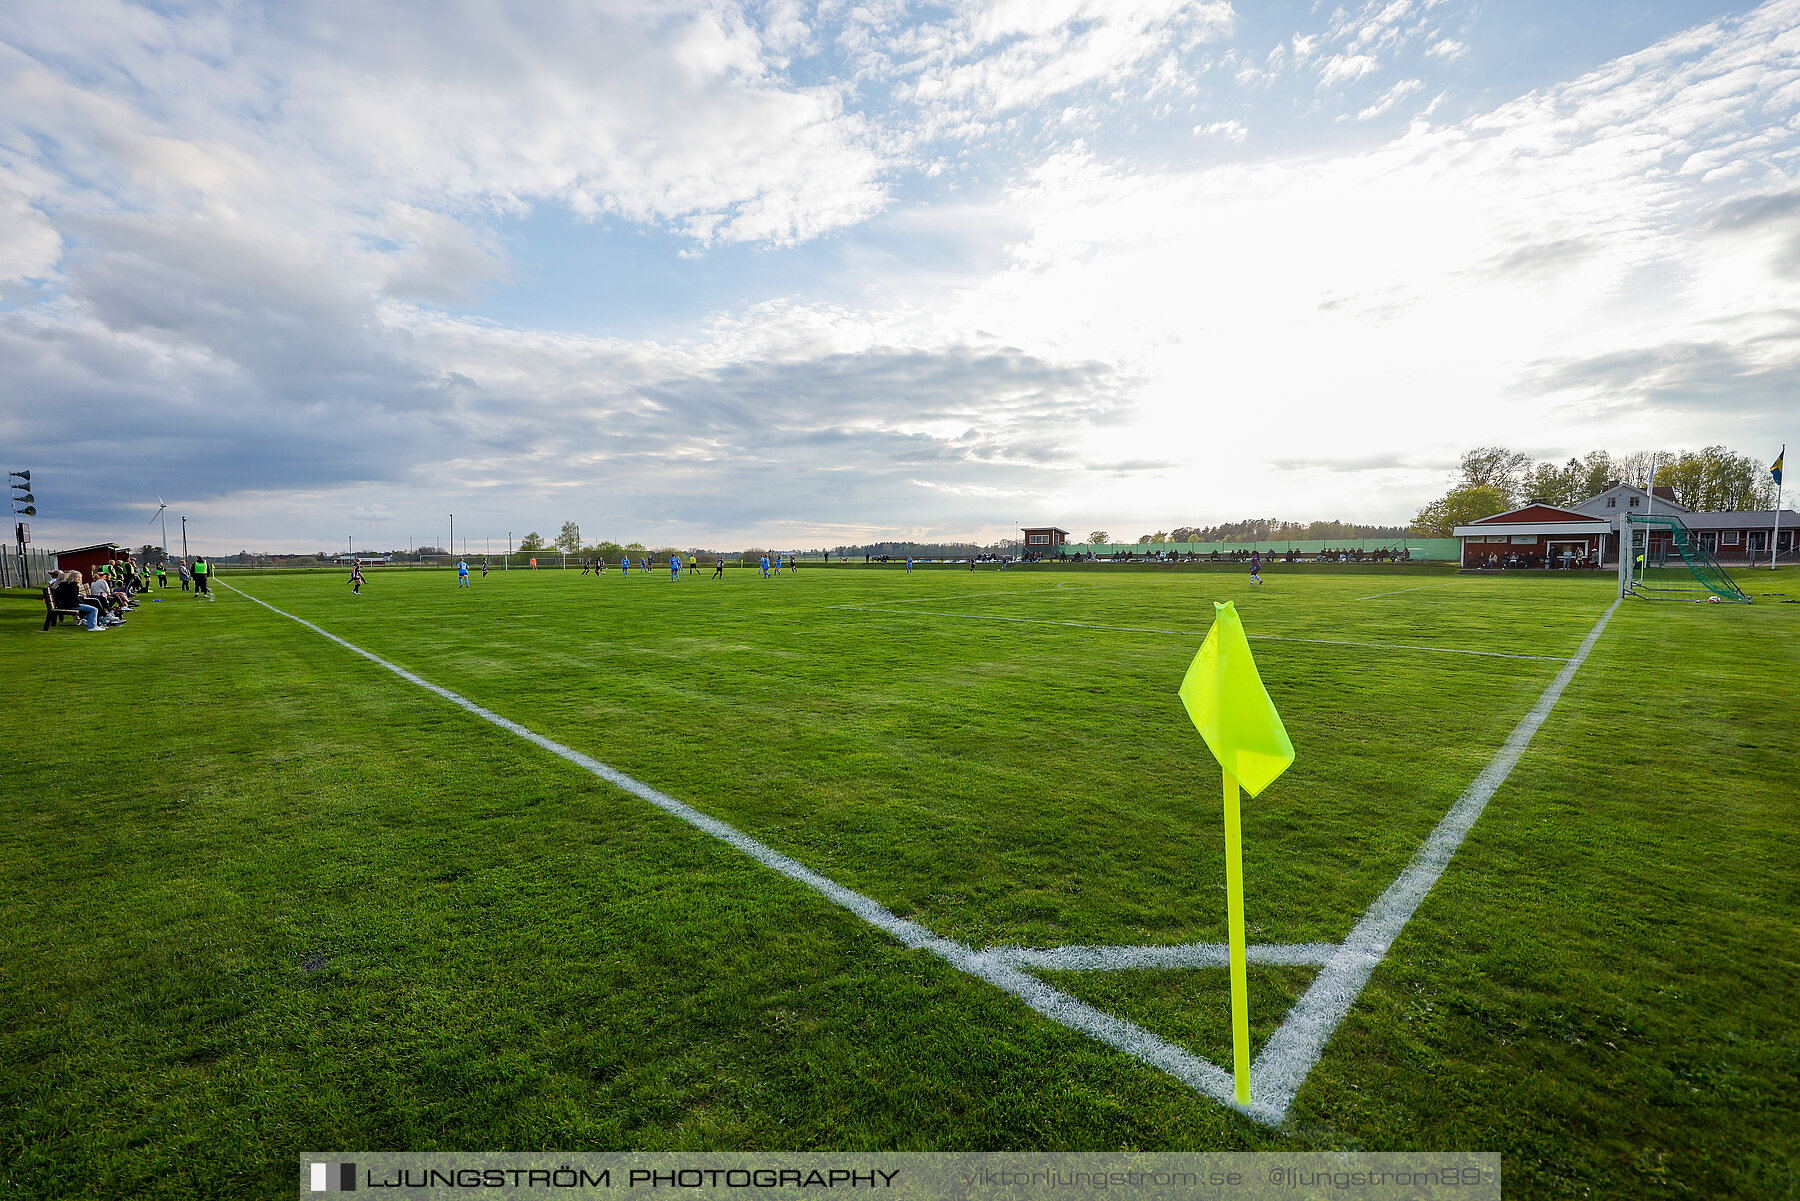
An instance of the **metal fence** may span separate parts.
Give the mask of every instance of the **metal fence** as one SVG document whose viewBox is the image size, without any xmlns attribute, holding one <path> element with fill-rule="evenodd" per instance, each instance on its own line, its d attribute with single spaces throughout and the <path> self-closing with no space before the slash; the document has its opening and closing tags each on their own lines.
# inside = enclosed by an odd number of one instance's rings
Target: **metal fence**
<svg viewBox="0 0 1800 1201">
<path fill-rule="evenodd" d="M 48 550 L 26 547 L 22 560 L 17 547 L 0 547 L 0 587 L 8 588 L 31 587 L 41 587 L 46 584 L 49 571 L 55 567 L 55 555 Z"/>
</svg>

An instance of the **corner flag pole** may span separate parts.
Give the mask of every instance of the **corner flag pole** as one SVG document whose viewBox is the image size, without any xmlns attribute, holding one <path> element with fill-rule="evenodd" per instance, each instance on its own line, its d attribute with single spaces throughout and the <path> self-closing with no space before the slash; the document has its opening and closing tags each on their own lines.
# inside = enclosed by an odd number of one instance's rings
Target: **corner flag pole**
<svg viewBox="0 0 1800 1201">
<path fill-rule="evenodd" d="M 1779 524 L 1782 500 L 1783 468 L 1785 457 L 1785 443 L 1771 471 L 1777 485 L 1777 495 L 1774 513 L 1774 525 L 1771 537 L 1771 556 L 1770 571 L 1776 570 L 1779 536 Z"/>
<path fill-rule="evenodd" d="M 1215 603 L 1215 620 L 1185 676 L 1178 694 L 1194 725 L 1221 767 L 1222 781 L 1235 1096 L 1237 1105 L 1247 1108 L 1251 1103 L 1245 916 L 1240 788 L 1256 798 L 1292 764 L 1296 754 L 1282 722 L 1260 678 L 1239 616 L 1232 602 Z"/>
<path fill-rule="evenodd" d="M 1248 1106 L 1250 1102 L 1250 1048 L 1248 1026 L 1247 969 L 1239 783 L 1229 770 L 1222 769 L 1223 783 L 1226 874 L 1228 909 L 1229 959 L 1235 1094 L 1238 1105 Z"/>
</svg>

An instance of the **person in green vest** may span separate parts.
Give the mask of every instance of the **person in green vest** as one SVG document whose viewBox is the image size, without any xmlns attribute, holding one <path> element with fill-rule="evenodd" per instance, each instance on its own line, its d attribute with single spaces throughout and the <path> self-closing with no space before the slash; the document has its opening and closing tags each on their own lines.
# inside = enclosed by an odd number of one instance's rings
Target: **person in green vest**
<svg viewBox="0 0 1800 1201">
<path fill-rule="evenodd" d="M 191 569 L 194 580 L 196 599 L 215 599 L 210 590 L 210 578 L 211 572 L 210 565 L 204 560 L 203 556 L 196 556 Z"/>
<path fill-rule="evenodd" d="M 156 574 L 160 589 L 166 589 L 167 585 L 167 576 L 166 563 L 159 562 L 156 567 Z"/>
</svg>

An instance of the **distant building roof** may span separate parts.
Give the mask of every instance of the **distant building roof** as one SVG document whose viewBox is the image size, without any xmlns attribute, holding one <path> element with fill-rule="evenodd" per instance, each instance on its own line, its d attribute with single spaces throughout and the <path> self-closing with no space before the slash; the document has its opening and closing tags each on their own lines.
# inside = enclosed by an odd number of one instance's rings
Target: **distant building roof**
<svg viewBox="0 0 1800 1201">
<path fill-rule="evenodd" d="M 1675 500 L 1672 490 L 1660 485 L 1654 495 L 1630 484 L 1614 484 L 1594 496 L 1570 507 L 1574 510 L 1594 517 L 1613 517 L 1620 510 L 1652 511 L 1659 509 L 1685 514 L 1692 511 Z M 1632 505 L 1629 498 L 1636 498 L 1638 504 Z M 1609 499 L 1615 502 L 1610 506 L 1606 503 Z"/>
<path fill-rule="evenodd" d="M 1686 513 L 1681 515 L 1681 521 L 1688 529 L 1705 530 L 1734 529 L 1753 529 L 1774 526 L 1775 510 L 1715 512 L 1713 513 Z M 1782 509 L 1780 513 L 1780 524 L 1783 529 L 1800 529 L 1800 514 L 1790 509 Z"/>
</svg>

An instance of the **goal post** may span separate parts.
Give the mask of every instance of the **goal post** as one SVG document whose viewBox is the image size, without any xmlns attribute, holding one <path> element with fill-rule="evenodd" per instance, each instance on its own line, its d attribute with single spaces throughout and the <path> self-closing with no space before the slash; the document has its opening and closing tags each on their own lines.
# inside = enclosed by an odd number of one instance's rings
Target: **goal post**
<svg viewBox="0 0 1800 1201">
<path fill-rule="evenodd" d="M 1719 601 L 1748 604 L 1752 599 L 1736 584 L 1711 551 L 1685 525 L 1677 514 L 1624 515 L 1620 524 L 1620 596 L 1628 594 L 1651 600 Z"/>
</svg>

